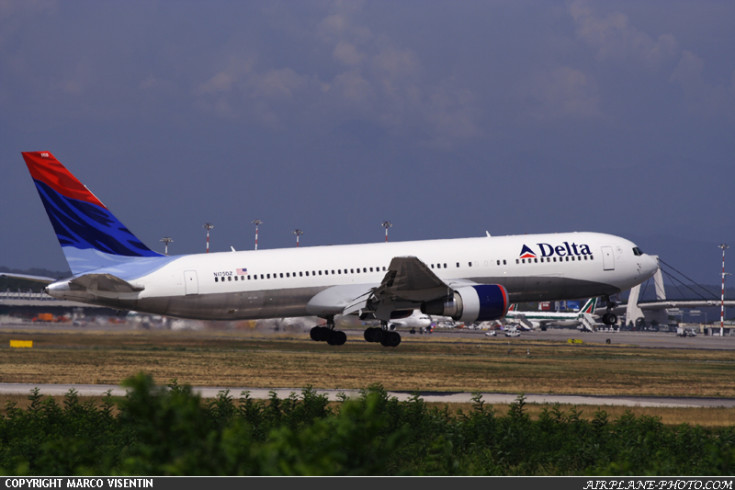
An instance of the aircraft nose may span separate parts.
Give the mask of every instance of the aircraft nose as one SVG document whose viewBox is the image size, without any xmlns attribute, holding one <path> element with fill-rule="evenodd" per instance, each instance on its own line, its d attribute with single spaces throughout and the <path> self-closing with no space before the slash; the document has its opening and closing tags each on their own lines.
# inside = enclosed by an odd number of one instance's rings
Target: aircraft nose
<svg viewBox="0 0 735 490">
<path fill-rule="evenodd" d="M 643 264 L 643 271 L 646 277 L 647 278 L 651 277 L 659 268 L 659 257 L 656 255 L 645 255 L 646 259 Z"/>
</svg>

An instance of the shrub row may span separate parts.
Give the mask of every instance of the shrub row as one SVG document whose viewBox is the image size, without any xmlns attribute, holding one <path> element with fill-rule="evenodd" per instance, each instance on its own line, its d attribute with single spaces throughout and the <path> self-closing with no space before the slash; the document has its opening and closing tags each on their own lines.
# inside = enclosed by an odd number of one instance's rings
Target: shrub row
<svg viewBox="0 0 735 490">
<path fill-rule="evenodd" d="M 378 385 L 363 390 L 360 398 L 342 398 L 335 404 L 309 387 L 287 399 L 279 399 L 273 392 L 268 400 L 252 400 L 245 392 L 238 400 L 225 391 L 213 400 L 203 400 L 187 385 L 157 386 L 149 375 L 140 374 L 123 382 L 129 389 L 127 396 L 116 400 L 109 395 L 100 403 L 82 402 L 75 391 L 68 392 L 61 405 L 51 397 L 43 398 L 35 389 L 25 410 L 9 403 L 0 421 L 0 473 L 10 475 L 726 475 L 735 474 L 735 429 L 664 425 L 657 417 L 635 417 L 628 412 L 614 421 L 601 410 L 590 420 L 583 419 L 575 407 L 565 411 L 554 405 L 533 419 L 527 414 L 524 397 L 519 395 L 506 414 L 497 414 L 476 395 L 471 410 L 451 414 L 446 407 L 427 406 L 418 395 L 401 403 Z"/>
</svg>

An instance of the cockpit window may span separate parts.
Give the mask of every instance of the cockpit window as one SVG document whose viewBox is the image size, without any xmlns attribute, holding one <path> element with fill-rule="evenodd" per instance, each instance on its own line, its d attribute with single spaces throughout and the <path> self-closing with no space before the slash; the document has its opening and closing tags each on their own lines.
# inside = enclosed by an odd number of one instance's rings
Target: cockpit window
<svg viewBox="0 0 735 490">
<path fill-rule="evenodd" d="M 636 247 L 634 247 L 633 250 L 635 256 L 639 256 L 643 255 L 643 253 L 640 248 Z"/>
</svg>

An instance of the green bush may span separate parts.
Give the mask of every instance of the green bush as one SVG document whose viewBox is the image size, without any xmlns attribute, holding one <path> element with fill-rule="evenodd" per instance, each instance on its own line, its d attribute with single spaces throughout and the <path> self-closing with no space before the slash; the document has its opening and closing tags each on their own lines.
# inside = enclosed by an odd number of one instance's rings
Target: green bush
<svg viewBox="0 0 735 490">
<path fill-rule="evenodd" d="M 26 410 L 9 403 L 0 421 L 0 473 L 11 475 L 529 475 L 732 475 L 735 471 L 735 429 L 731 427 L 711 429 L 688 425 L 666 426 L 654 417 L 635 417 L 629 412 L 612 421 L 603 410 L 587 421 L 575 407 L 564 412 L 558 405 L 546 409 L 534 420 L 527 414 L 525 397 L 519 396 L 503 416 L 486 407 L 479 394 L 474 395 L 472 409 L 451 415 L 446 407 L 427 406 L 418 395 L 400 403 L 379 385 L 370 386 L 353 400 L 343 396 L 335 405 L 311 388 L 281 400 L 273 392 L 268 400 L 254 400 L 245 392 L 237 400 L 226 390 L 213 400 L 203 400 L 187 385 L 157 386 L 149 375 L 141 374 L 123 381 L 129 393 L 115 402 L 109 394 L 100 403 L 82 402 L 75 391 L 68 392 L 61 405 L 33 390 Z"/>
</svg>

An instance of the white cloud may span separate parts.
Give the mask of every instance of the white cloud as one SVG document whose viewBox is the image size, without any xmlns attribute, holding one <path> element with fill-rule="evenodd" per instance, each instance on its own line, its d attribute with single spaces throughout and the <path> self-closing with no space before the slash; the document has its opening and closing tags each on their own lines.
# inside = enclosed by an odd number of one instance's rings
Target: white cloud
<svg viewBox="0 0 735 490">
<path fill-rule="evenodd" d="M 344 64 L 350 66 L 358 66 L 364 58 L 364 55 L 360 53 L 355 45 L 349 42 L 339 41 L 332 52 L 335 59 Z"/>
<path fill-rule="evenodd" d="M 660 79 L 651 80 L 652 84 L 664 85 L 668 83 L 678 87 L 682 90 L 682 101 L 689 114 L 707 117 L 732 116 L 735 106 L 735 98 L 732 94 L 734 85 L 727 86 L 727 82 L 708 80 L 705 75 L 706 69 L 704 60 L 692 50 L 682 48 L 674 35 L 667 33 L 656 36 L 650 35 L 631 24 L 627 16 L 619 11 L 601 15 L 594 9 L 600 4 L 592 4 L 585 0 L 574 0 L 568 4 L 568 10 L 576 25 L 578 37 L 595 50 L 596 59 L 601 63 L 618 63 L 645 68 L 648 73 L 659 74 Z"/>
<path fill-rule="evenodd" d="M 715 117 L 721 114 L 732 119 L 735 108 L 735 73 L 730 81 L 730 85 L 720 84 L 709 84 L 704 77 L 704 61 L 691 51 L 685 50 L 681 55 L 679 62 L 671 74 L 670 81 L 676 84 L 682 89 L 685 103 L 690 112 L 699 116 L 708 117 Z"/>
<path fill-rule="evenodd" d="M 599 97 L 596 84 L 581 70 L 565 66 L 560 66 L 537 74 L 521 85 L 521 97 L 527 98 L 531 104 L 527 114 L 536 120 L 547 120 L 563 118 L 583 119 L 596 118 L 602 115 L 599 106 Z"/>
<path fill-rule="evenodd" d="M 475 106 L 467 102 L 475 99 L 467 88 L 460 86 L 450 77 L 440 80 L 422 80 L 423 69 L 420 56 L 412 49 L 399 43 L 373 26 L 365 24 L 361 16 L 361 5 L 352 3 L 338 3 L 330 14 L 319 23 L 319 38 L 330 48 L 333 58 L 338 61 L 340 70 L 325 82 L 332 109 L 348 118 L 365 118 L 394 132 L 417 129 L 433 142 L 440 140 L 447 142 L 476 136 L 479 132 Z"/>
<path fill-rule="evenodd" d="M 597 14 L 586 0 L 575 0 L 569 4 L 569 12 L 576 23 L 578 36 L 587 44 L 597 50 L 595 55 L 599 61 L 614 60 L 625 62 L 638 62 L 649 68 L 656 69 L 662 65 L 665 61 L 675 59 L 678 50 L 676 38 L 670 34 L 662 34 L 655 39 L 631 25 L 626 15 L 620 12 L 613 12 L 604 16 Z"/>
</svg>

